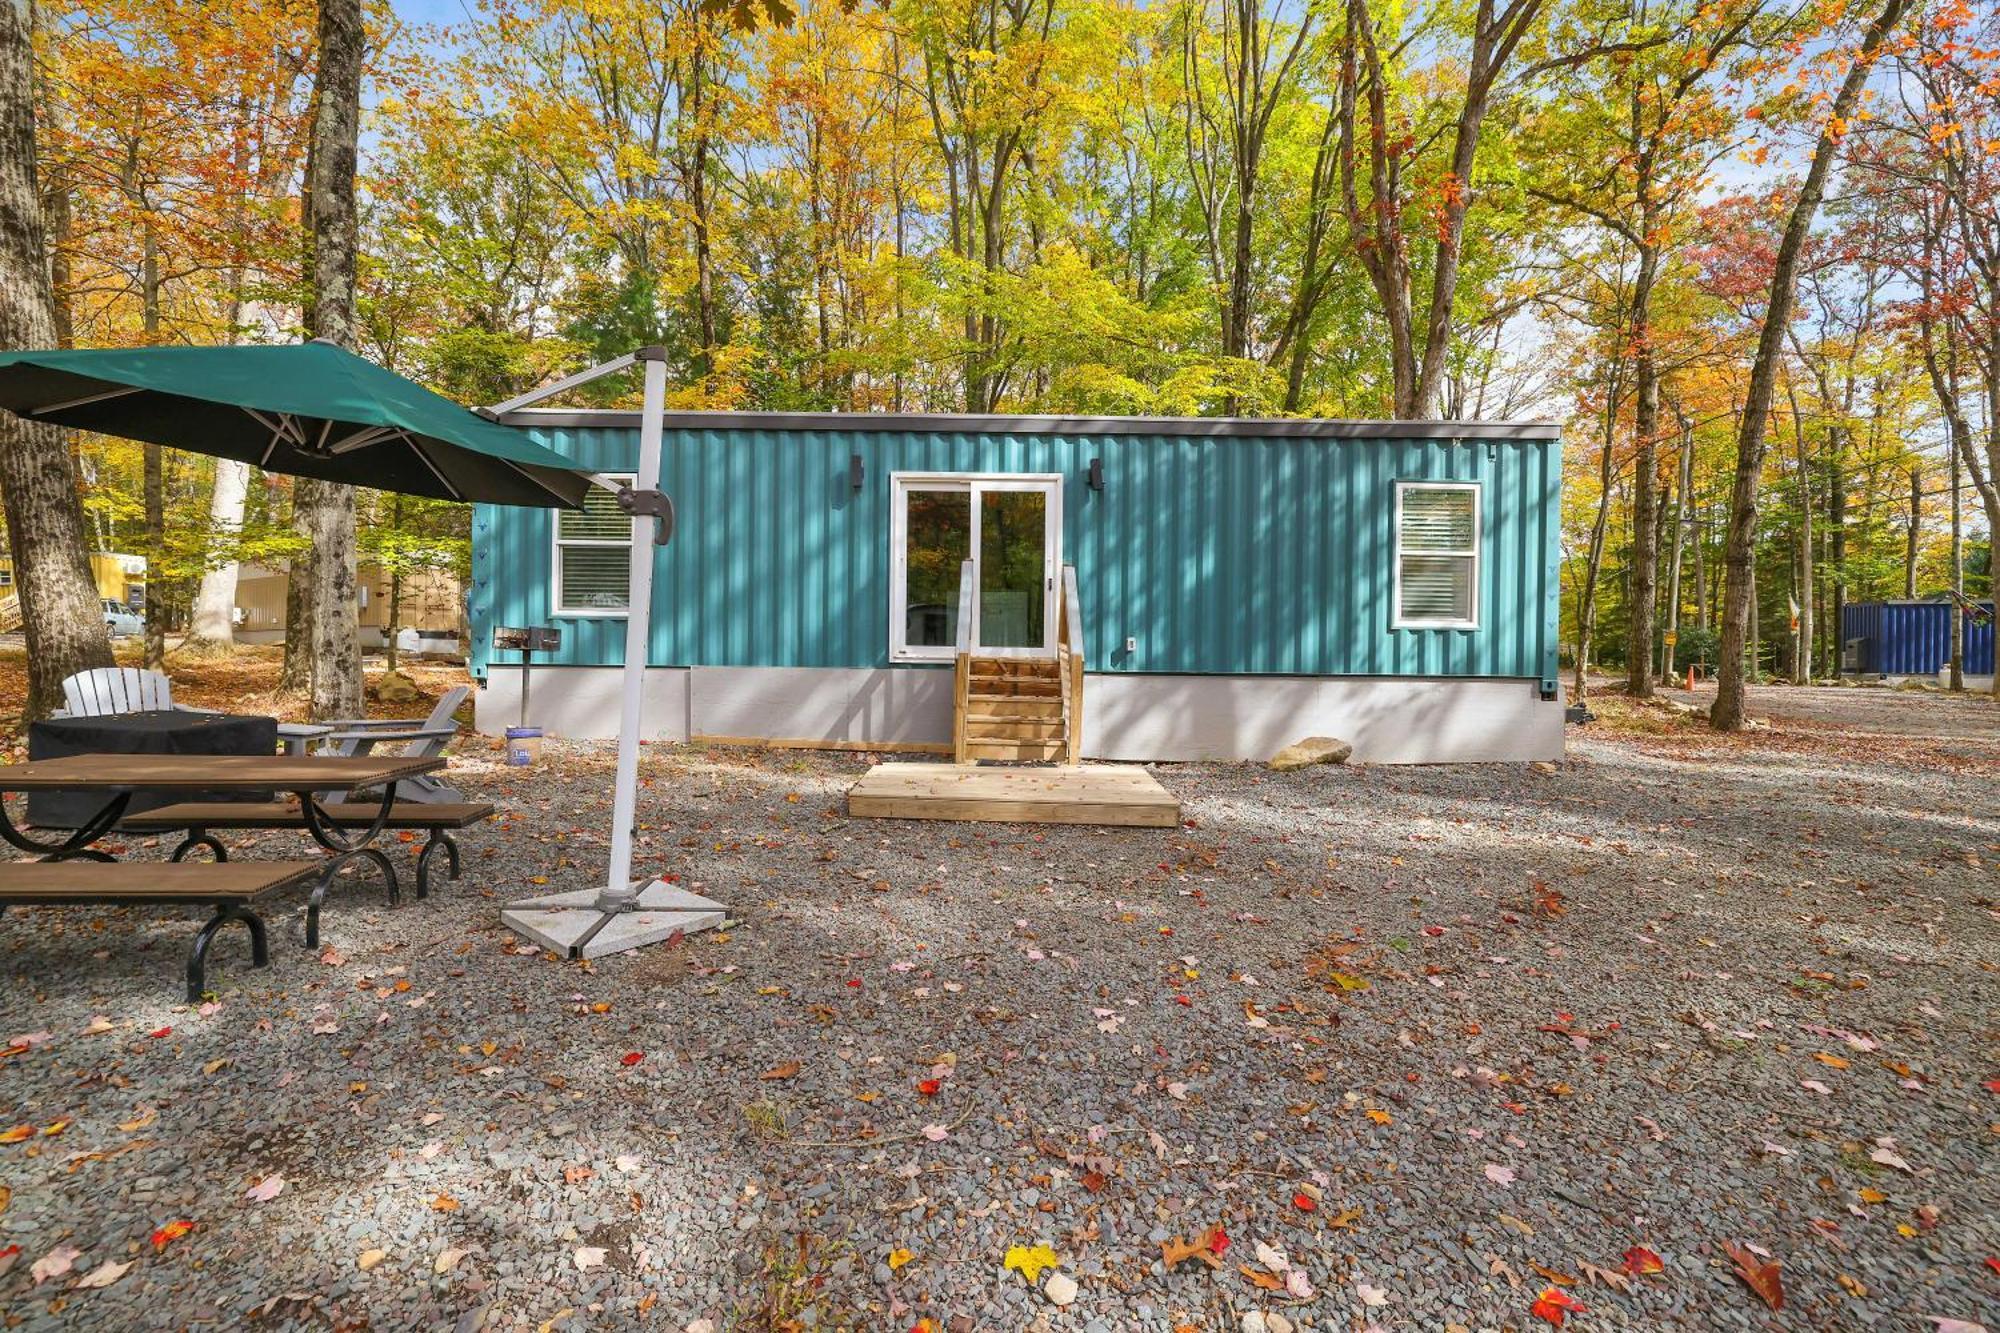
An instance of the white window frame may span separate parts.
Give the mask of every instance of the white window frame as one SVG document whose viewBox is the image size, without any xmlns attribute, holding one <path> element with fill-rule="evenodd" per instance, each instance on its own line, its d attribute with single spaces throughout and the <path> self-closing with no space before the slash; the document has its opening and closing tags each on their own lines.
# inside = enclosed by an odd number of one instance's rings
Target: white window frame
<svg viewBox="0 0 2000 1333">
<path fill-rule="evenodd" d="M 1393 527 L 1392 628 L 1400 630 L 1475 630 L 1480 629 L 1483 520 L 1483 484 L 1476 481 L 1397 481 L 1395 485 Z M 1405 618 L 1402 613 L 1402 577 L 1405 554 L 1403 547 L 1404 494 L 1414 490 L 1468 491 L 1472 496 L 1472 531 L 1470 549 L 1409 552 L 1413 555 L 1470 559 L 1470 615 L 1468 619 Z"/>
<path fill-rule="evenodd" d="M 622 619 L 628 616 L 629 608 L 603 608 L 591 607 L 571 609 L 564 605 L 563 574 L 563 552 L 566 547 L 632 550 L 630 537 L 615 540 L 596 538 L 566 539 L 561 536 L 561 510 L 551 510 L 551 578 L 549 588 L 550 618 L 610 618 Z M 603 473 L 605 479 L 626 487 L 634 485 L 636 473 Z"/>
<path fill-rule="evenodd" d="M 970 510 L 969 551 L 975 559 L 979 548 L 980 491 L 1042 491 L 1048 493 L 1045 522 L 1045 558 L 1044 649 L 974 647 L 981 656 L 1053 658 L 1057 653 L 1057 599 L 1053 581 L 1060 571 L 1062 552 L 1063 474 L 1047 473 L 891 472 L 891 549 L 889 603 L 890 661 L 900 663 L 935 663 L 955 660 L 955 645 L 917 646 L 908 645 L 905 599 L 907 576 L 907 499 L 910 489 L 960 491 L 968 494 Z M 975 583 L 972 613 L 975 639 L 979 628 L 978 589 Z"/>
</svg>

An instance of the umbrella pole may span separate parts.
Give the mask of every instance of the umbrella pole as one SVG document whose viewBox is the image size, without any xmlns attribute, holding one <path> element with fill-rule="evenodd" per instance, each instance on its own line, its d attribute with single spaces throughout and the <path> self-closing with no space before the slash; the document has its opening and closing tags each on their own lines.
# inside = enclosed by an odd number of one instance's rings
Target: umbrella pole
<svg viewBox="0 0 2000 1333">
<path fill-rule="evenodd" d="M 631 556 L 628 589 L 627 627 L 622 674 L 622 698 L 608 878 L 596 904 L 601 912 L 628 911 L 638 898 L 638 888 L 631 881 L 632 845 L 636 808 L 639 749 L 642 721 L 644 676 L 649 657 L 652 582 L 655 557 L 653 542 L 654 520 L 635 513 L 630 524 Z M 659 359 L 644 360 L 639 460 L 633 489 L 640 491 L 658 490 L 661 463 L 666 367 Z"/>
<path fill-rule="evenodd" d="M 639 756 L 643 725 L 643 689 L 649 654 L 653 570 L 657 553 L 655 512 L 635 501 L 651 492 L 657 500 L 664 429 L 666 374 L 664 350 L 653 346 L 560 383 L 563 388 L 640 361 L 644 375 L 638 468 L 632 488 L 620 501 L 632 514 L 626 643 L 621 675 L 621 708 L 609 862 L 603 888 L 518 901 L 502 913 L 502 922 L 521 934 L 571 958 L 594 958 L 722 925 L 726 915 L 722 905 L 649 876 L 637 883 L 632 876 Z"/>
</svg>

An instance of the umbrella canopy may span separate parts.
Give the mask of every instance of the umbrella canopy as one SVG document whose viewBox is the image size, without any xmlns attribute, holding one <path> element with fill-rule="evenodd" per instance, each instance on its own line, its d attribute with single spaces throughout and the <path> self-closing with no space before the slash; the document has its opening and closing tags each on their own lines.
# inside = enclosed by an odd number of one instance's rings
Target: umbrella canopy
<svg viewBox="0 0 2000 1333">
<path fill-rule="evenodd" d="M 498 424 L 333 344 L 317 340 L 301 344 L 0 352 L 0 406 L 28 418 L 243 461 L 269 471 L 437 498 L 542 507 L 579 507 L 591 481 L 569 459 L 536 444 L 518 429 Z"/>
</svg>

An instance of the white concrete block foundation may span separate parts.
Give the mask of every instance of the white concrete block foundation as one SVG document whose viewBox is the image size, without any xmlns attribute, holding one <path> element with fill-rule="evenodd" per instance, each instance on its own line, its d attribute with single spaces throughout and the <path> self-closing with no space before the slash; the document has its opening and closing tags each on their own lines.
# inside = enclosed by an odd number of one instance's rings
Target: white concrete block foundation
<svg viewBox="0 0 2000 1333">
<path fill-rule="evenodd" d="M 1353 763 L 1520 762 L 1561 759 L 1564 741 L 1563 703 L 1540 698 L 1537 681 L 1383 677 L 1205 676 L 1093 673 L 1086 676 L 1083 751 L 1088 758 L 1122 761 L 1264 761 L 1282 747 L 1309 735 L 1334 735 L 1354 744 Z M 825 669 L 821 668 L 649 668 L 645 700 L 646 738 L 676 741 L 702 735 L 848 745 L 945 744 L 950 740 L 952 673 L 936 668 Z M 556 736 L 606 740 L 617 732 L 619 676 L 617 667 L 542 667 L 535 670 L 530 721 Z M 474 705 L 478 730 L 497 735 L 518 722 L 519 668 L 494 666 Z"/>
</svg>

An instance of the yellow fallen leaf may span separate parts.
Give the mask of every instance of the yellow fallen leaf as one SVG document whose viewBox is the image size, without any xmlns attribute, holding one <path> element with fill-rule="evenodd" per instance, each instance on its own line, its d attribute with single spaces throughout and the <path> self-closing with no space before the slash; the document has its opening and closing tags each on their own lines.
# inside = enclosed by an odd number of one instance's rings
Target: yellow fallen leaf
<svg viewBox="0 0 2000 1333">
<path fill-rule="evenodd" d="M 1032 1248 L 1016 1245 L 1007 1250 L 1003 1263 L 1004 1268 L 1019 1271 L 1030 1285 L 1035 1285 L 1044 1269 L 1058 1267 L 1061 1261 L 1052 1249 L 1045 1245 L 1037 1245 Z"/>
<path fill-rule="evenodd" d="M 1826 1052 L 1815 1052 L 1812 1058 L 1823 1064 L 1836 1069 L 1847 1069 L 1851 1066 L 1846 1059 Z"/>
<path fill-rule="evenodd" d="M 1888 1198 L 1886 1194 L 1871 1187 L 1864 1187 L 1858 1191 L 1862 1202 L 1869 1204 L 1880 1204 L 1886 1202 Z"/>
<path fill-rule="evenodd" d="M 1392 1123 L 1392 1117 L 1388 1112 L 1377 1109 L 1369 1109 L 1365 1113 L 1370 1120 L 1379 1125 L 1387 1125 Z"/>
<path fill-rule="evenodd" d="M 898 1248 L 891 1251 L 886 1258 L 885 1262 L 892 1272 L 897 1271 L 912 1261 L 915 1257 L 911 1251 L 906 1248 Z"/>
<path fill-rule="evenodd" d="M 1344 991 L 1359 991 L 1368 989 L 1370 984 L 1367 979 L 1342 972 L 1335 971 L 1328 973 L 1329 981 Z"/>
<path fill-rule="evenodd" d="M 0 1143 L 9 1144 L 20 1142 L 32 1136 L 34 1127 L 27 1125 L 19 1125 L 0 1133 Z"/>
<path fill-rule="evenodd" d="M 118 1128 L 126 1132 L 135 1132 L 151 1125 L 157 1118 L 157 1109 L 147 1106 L 138 1116 L 131 1120 L 119 1123 Z"/>
</svg>

